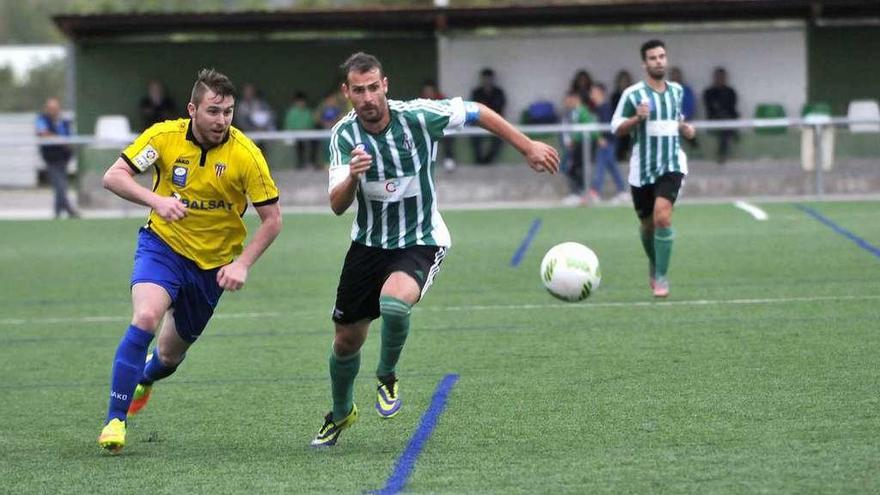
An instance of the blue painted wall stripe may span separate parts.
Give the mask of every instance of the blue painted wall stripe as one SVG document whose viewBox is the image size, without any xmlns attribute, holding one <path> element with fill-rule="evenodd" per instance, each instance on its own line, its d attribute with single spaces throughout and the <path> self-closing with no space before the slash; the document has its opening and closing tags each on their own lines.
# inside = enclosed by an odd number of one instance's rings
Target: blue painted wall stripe
<svg viewBox="0 0 880 495">
<path fill-rule="evenodd" d="M 404 488 L 413 469 L 416 461 L 424 445 L 430 437 L 445 407 L 450 392 L 459 378 L 459 374 L 448 374 L 439 383 L 434 393 L 430 406 L 424 414 L 417 429 L 406 448 L 398 460 L 393 471 L 389 477 L 384 488 L 374 493 L 381 495 L 392 495 L 400 493 Z"/>
<path fill-rule="evenodd" d="M 874 246 L 867 241 L 829 219 L 817 211 L 804 205 L 796 204 L 795 206 L 798 208 L 832 229 L 839 234 L 849 239 L 862 248 L 879 258 L 880 258 L 880 248 Z"/>
<path fill-rule="evenodd" d="M 510 262 L 511 267 L 517 267 L 522 261 L 531 243 L 532 242 L 541 226 L 542 222 L 540 218 L 534 220 L 526 236 L 514 254 Z"/>
</svg>

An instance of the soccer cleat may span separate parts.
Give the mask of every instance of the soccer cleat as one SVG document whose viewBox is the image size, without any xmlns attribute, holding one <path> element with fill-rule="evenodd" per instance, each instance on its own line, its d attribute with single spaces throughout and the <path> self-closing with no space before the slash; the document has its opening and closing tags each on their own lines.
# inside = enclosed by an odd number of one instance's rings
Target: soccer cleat
<svg viewBox="0 0 880 495">
<path fill-rule="evenodd" d="M 127 415 L 132 416 L 136 414 L 144 407 L 145 407 L 151 395 L 152 385 L 148 385 L 138 384 L 133 394 L 133 399 L 128 410 Z"/>
<path fill-rule="evenodd" d="M 393 374 L 386 377 L 380 378 L 377 388 L 377 399 L 375 405 L 376 410 L 380 417 L 387 419 L 394 417 L 399 411 L 402 404 L 398 390 L 398 380 Z"/>
<path fill-rule="evenodd" d="M 314 439 L 309 443 L 313 447 L 329 447 L 335 445 L 341 431 L 350 427 L 358 419 L 358 411 L 356 405 L 353 404 L 351 410 L 347 416 L 338 422 L 334 422 L 332 418 L 332 411 L 325 416 L 323 425 Z"/>
<path fill-rule="evenodd" d="M 668 296 L 670 292 L 668 280 L 664 278 L 657 278 L 654 283 L 653 288 L 653 294 L 655 298 L 664 298 Z"/>
<path fill-rule="evenodd" d="M 125 445 L 126 427 L 125 421 L 114 418 L 104 426 L 98 439 L 99 446 L 114 455 L 120 453 Z"/>
</svg>

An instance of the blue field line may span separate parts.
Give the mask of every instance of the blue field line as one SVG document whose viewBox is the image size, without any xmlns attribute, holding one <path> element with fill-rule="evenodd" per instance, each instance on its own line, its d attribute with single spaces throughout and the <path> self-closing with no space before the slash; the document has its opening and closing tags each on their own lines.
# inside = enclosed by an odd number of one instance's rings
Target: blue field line
<svg viewBox="0 0 880 495">
<path fill-rule="evenodd" d="M 867 241 L 829 219 L 817 211 L 804 205 L 797 204 L 794 206 L 805 212 L 830 228 L 839 234 L 849 239 L 862 248 L 879 258 L 880 258 L 880 249 Z"/>
<path fill-rule="evenodd" d="M 510 266 L 517 267 L 522 261 L 531 243 L 532 242 L 541 226 L 542 222 L 540 218 L 536 218 L 532 223 L 526 236 L 514 254 L 510 262 Z"/>
<path fill-rule="evenodd" d="M 448 374 L 442 379 L 434 393 L 430 406 L 424 414 L 417 429 L 403 453 L 402 453 L 386 483 L 385 487 L 372 493 L 379 495 L 391 495 L 400 493 L 404 488 L 413 469 L 416 461 L 424 445 L 430 437 L 440 416 L 445 408 L 449 393 L 459 378 L 459 374 Z"/>
</svg>

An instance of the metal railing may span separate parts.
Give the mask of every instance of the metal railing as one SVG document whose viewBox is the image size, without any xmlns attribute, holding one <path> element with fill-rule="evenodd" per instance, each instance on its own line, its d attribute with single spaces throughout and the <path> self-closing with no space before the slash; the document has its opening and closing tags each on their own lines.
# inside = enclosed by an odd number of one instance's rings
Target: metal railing
<svg viewBox="0 0 880 495">
<path fill-rule="evenodd" d="M 818 138 L 826 129 L 853 126 L 877 126 L 880 130 L 880 119 L 851 119 L 844 117 L 814 116 L 802 118 L 788 118 L 692 121 L 698 132 L 717 130 L 768 129 L 781 128 L 812 131 L 817 138 L 813 139 L 816 162 L 814 167 L 815 175 L 814 187 L 816 195 L 821 196 L 824 192 L 824 171 L 827 167 L 825 160 L 826 154 L 823 148 L 823 139 Z M 137 133 L 110 138 L 93 135 L 79 135 L 68 137 L 54 137 L 26 139 L 0 137 L 0 147 L 31 147 L 50 144 L 63 144 L 122 149 L 135 138 Z M 586 143 L 590 143 L 592 132 L 610 131 L 610 124 L 549 124 L 516 126 L 523 132 L 534 135 L 572 133 L 582 133 Z M 330 130 L 300 130 L 298 131 L 249 132 L 247 136 L 256 141 L 281 141 L 289 145 L 302 141 L 326 140 L 330 138 Z M 475 127 L 470 127 L 448 133 L 448 137 L 488 135 L 485 130 Z M 591 163 L 590 146 L 584 146 L 584 164 Z"/>
</svg>

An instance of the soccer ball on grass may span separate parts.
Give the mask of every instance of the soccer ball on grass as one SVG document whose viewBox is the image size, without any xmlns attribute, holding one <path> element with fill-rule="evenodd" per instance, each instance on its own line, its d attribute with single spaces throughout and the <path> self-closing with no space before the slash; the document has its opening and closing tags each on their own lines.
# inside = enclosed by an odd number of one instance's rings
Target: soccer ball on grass
<svg viewBox="0 0 880 495">
<path fill-rule="evenodd" d="M 585 299 L 600 286 L 601 276 L 598 258 L 590 248 L 575 242 L 565 242 L 552 247 L 543 258 L 540 269 L 541 278 L 545 287 L 551 295 L 562 300 L 572 302 L 581 301 Z"/>
</svg>

